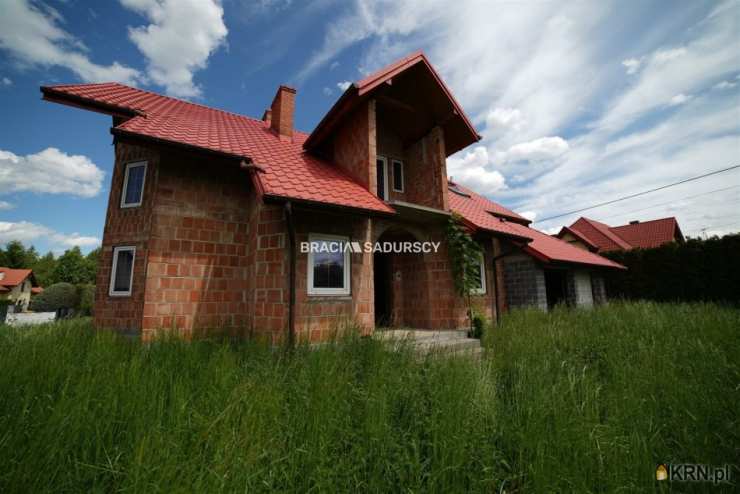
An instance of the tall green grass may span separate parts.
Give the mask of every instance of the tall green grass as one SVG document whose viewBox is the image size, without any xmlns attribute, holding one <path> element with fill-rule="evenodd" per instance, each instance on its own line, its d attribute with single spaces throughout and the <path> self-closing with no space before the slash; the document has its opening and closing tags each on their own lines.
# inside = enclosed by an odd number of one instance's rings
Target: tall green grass
<svg viewBox="0 0 740 494">
<path fill-rule="evenodd" d="M 658 490 L 653 473 L 657 462 L 729 463 L 738 459 L 740 312 L 709 305 L 629 304 L 588 311 L 525 312 L 512 314 L 486 337 L 490 356 L 480 362 L 465 359 L 417 358 L 409 348 L 393 352 L 376 340 L 351 337 L 315 350 L 300 348 L 291 354 L 249 343 L 159 341 L 148 345 L 91 330 L 87 321 L 75 321 L 35 328 L 0 328 L 0 492 L 210 492 L 214 491 L 419 492 L 626 492 Z"/>
</svg>

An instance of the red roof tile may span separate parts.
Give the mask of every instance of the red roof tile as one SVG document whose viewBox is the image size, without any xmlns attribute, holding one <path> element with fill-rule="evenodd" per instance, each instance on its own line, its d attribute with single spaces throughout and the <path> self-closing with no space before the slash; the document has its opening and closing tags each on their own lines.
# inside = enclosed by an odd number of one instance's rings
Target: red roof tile
<svg viewBox="0 0 740 494">
<path fill-rule="evenodd" d="M 45 98 L 53 101 L 80 106 L 106 113 L 132 117 L 111 130 L 114 134 L 142 136 L 167 142 L 190 146 L 252 161 L 263 169 L 258 175 L 263 191 L 267 195 L 342 206 L 386 213 L 394 213 L 390 207 L 344 173 L 335 165 L 310 155 L 303 150 L 303 143 L 308 135 L 296 131 L 292 142 L 281 140 L 263 121 L 115 83 L 64 85 L 41 88 Z"/>
<path fill-rule="evenodd" d="M 519 215 L 488 199 L 475 193 L 469 189 L 456 184 L 455 188 L 469 197 L 450 191 L 449 200 L 451 209 L 462 216 L 475 227 L 528 241 L 525 251 L 545 262 L 565 262 L 624 269 L 622 266 L 601 256 L 573 246 L 568 243 L 527 226 L 530 222 Z M 512 219 L 502 221 L 501 215 Z"/>
<path fill-rule="evenodd" d="M 616 250 L 625 250 L 631 248 L 630 244 L 611 231 L 608 225 L 581 216 L 577 221 L 570 225 L 570 229 L 574 230 L 580 235 L 587 238 L 598 247 L 599 251 L 606 252 Z"/>
<path fill-rule="evenodd" d="M 601 253 L 616 250 L 629 250 L 633 248 L 654 248 L 677 239 L 682 240 L 683 236 L 678 225 L 677 220 L 673 217 L 612 227 L 591 219 L 581 217 L 568 228 L 585 239 L 596 245 Z"/>
<path fill-rule="evenodd" d="M 634 248 L 654 248 L 673 241 L 677 238 L 683 239 L 683 237 L 675 217 L 671 217 L 661 219 L 629 224 L 610 228 L 611 231 L 628 242 Z"/>
<path fill-rule="evenodd" d="M 11 288 L 20 284 L 30 276 L 32 276 L 32 270 L 28 269 L 15 269 L 4 267 L 0 267 L 0 286 L 3 286 L 7 288 Z M 33 285 L 37 285 L 33 276 L 31 280 Z"/>
</svg>

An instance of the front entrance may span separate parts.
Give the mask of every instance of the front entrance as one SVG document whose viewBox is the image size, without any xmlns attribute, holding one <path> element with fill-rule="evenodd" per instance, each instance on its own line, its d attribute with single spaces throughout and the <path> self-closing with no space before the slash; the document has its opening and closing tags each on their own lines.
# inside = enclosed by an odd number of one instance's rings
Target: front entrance
<svg viewBox="0 0 740 494">
<path fill-rule="evenodd" d="M 424 327 L 428 324 L 427 273 L 423 254 L 419 253 L 387 252 L 375 252 L 373 256 L 375 327 L 404 327 L 415 328 Z M 404 230 L 391 229 L 381 235 L 377 242 L 383 244 L 400 245 L 417 240 L 411 234 Z"/>
</svg>

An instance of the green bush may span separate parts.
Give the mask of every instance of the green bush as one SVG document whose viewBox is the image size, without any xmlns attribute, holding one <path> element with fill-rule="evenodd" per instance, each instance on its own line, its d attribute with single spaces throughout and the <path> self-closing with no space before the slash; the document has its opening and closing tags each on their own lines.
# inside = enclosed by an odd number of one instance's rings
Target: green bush
<svg viewBox="0 0 740 494">
<path fill-rule="evenodd" d="M 95 285 L 89 284 L 81 284 L 77 286 L 77 293 L 78 303 L 76 307 L 78 314 L 82 316 L 88 316 L 92 315 L 94 303 L 94 299 Z"/>
<path fill-rule="evenodd" d="M 612 298 L 637 299 L 660 301 L 710 301 L 740 304 L 740 233 L 719 238 L 715 237 L 706 240 L 698 239 L 690 239 L 682 244 L 675 243 L 667 244 L 655 249 L 637 249 L 626 251 L 604 253 L 605 256 L 626 266 L 629 270 L 609 273 L 605 278 L 608 295 Z"/>
<path fill-rule="evenodd" d="M 45 312 L 56 311 L 60 309 L 72 309 L 77 308 L 80 300 L 77 288 L 73 285 L 69 283 L 57 283 L 48 287 L 41 293 L 32 298 L 30 305 L 30 309 L 37 312 Z"/>
</svg>

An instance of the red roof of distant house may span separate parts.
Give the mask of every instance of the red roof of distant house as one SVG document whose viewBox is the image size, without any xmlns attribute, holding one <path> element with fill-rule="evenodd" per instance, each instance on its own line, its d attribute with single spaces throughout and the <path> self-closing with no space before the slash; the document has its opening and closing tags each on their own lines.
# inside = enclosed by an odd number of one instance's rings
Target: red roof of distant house
<svg viewBox="0 0 740 494">
<path fill-rule="evenodd" d="M 624 269 L 621 265 L 596 254 L 576 247 L 556 238 L 529 227 L 529 220 L 489 200 L 458 184 L 451 185 L 460 192 L 450 191 L 449 198 L 451 209 L 477 228 L 507 235 L 517 240 L 522 240 L 527 244 L 523 246 L 524 251 L 544 262 L 563 262 Z"/>
<path fill-rule="evenodd" d="M 392 209 L 368 190 L 355 182 L 335 165 L 304 152 L 303 144 L 308 135 L 295 131 L 292 142 L 280 139 L 265 122 L 240 115 L 200 105 L 115 83 L 61 85 L 41 88 L 45 99 L 86 108 L 105 113 L 130 118 L 111 130 L 114 135 L 130 135 L 207 150 L 240 159 L 250 160 L 265 170 L 257 174 L 261 186 L 265 195 L 336 205 L 393 214 Z"/>
<path fill-rule="evenodd" d="M 665 218 L 629 224 L 615 227 L 611 227 L 611 231 L 625 240 L 632 246 L 636 248 L 654 248 L 676 240 L 683 241 L 683 236 L 675 217 Z"/>
<path fill-rule="evenodd" d="M 561 228 L 559 233 L 553 236 L 561 239 L 567 233 L 569 233 L 583 243 L 592 251 L 598 251 L 598 246 L 592 242 L 585 236 L 578 231 L 566 226 Z"/>
<path fill-rule="evenodd" d="M 611 231 L 609 226 L 603 223 L 583 217 L 581 217 L 568 228 L 587 238 L 598 247 L 599 251 L 604 252 L 615 250 L 626 250 L 631 248 L 630 244 Z"/>
<path fill-rule="evenodd" d="M 674 240 L 683 241 L 683 236 L 675 217 L 665 218 L 642 222 L 634 222 L 624 225 L 613 227 L 587 218 L 581 217 L 569 227 L 564 227 L 577 234 L 584 242 L 589 241 L 593 244 L 597 245 L 600 252 L 605 252 L 617 250 L 629 250 L 633 248 L 654 248 Z M 564 232 L 562 229 L 558 236 L 562 236 Z"/>
<path fill-rule="evenodd" d="M 4 287 L 10 289 L 20 284 L 28 278 L 31 277 L 32 286 L 37 286 L 35 278 L 31 269 L 16 269 L 4 267 L 0 267 L 0 287 Z"/>
</svg>

